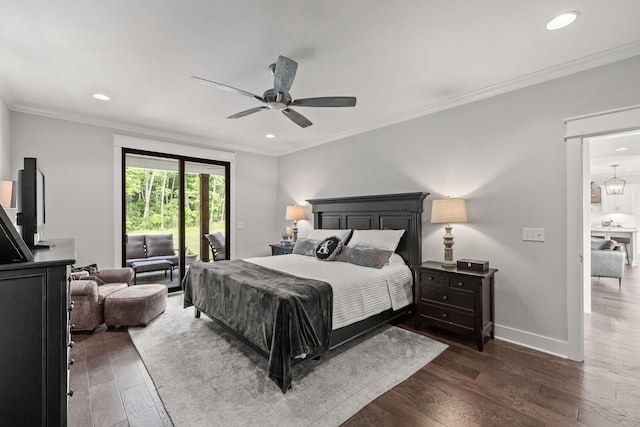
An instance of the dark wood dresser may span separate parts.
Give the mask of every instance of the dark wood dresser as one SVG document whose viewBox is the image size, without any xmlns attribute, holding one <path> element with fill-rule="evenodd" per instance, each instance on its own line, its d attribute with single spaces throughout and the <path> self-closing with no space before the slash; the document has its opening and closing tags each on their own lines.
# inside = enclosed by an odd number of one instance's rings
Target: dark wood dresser
<svg viewBox="0 0 640 427">
<path fill-rule="evenodd" d="M 439 262 L 427 261 L 416 269 L 416 284 L 415 290 L 416 312 L 416 329 L 425 324 L 434 326 L 458 333 L 473 335 L 479 350 L 483 351 L 485 337 L 494 338 L 494 275 L 497 269 L 490 269 L 486 272 L 478 272 L 453 268 L 443 268 Z"/>
<path fill-rule="evenodd" d="M 69 311 L 73 308 L 69 298 L 69 266 L 75 262 L 75 251 L 73 239 L 51 241 L 56 245 L 50 249 L 33 250 L 35 261 L 0 265 L 0 419 L 13 425 L 36 426 L 67 426 L 68 395 L 72 394 L 68 387 L 68 370 L 71 363 L 69 349 L 73 345 L 70 338 Z"/>
<path fill-rule="evenodd" d="M 271 247 L 272 256 L 280 255 L 291 254 L 293 250 L 293 245 L 269 244 L 270 248 Z"/>
</svg>

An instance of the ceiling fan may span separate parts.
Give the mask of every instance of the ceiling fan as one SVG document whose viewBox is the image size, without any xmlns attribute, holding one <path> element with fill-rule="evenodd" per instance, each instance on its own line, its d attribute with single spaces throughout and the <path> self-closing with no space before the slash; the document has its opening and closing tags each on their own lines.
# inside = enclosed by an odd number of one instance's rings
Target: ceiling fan
<svg viewBox="0 0 640 427">
<path fill-rule="evenodd" d="M 356 97 L 324 97 L 293 99 L 289 92 L 296 74 L 298 63 L 284 56 L 279 56 L 276 63 L 269 67 L 274 76 L 274 87 L 265 91 L 262 97 L 224 84 L 194 76 L 190 78 L 198 82 L 216 87 L 220 89 L 250 97 L 264 104 L 235 114 L 227 117 L 231 119 L 243 117 L 264 110 L 279 110 L 292 121 L 303 128 L 310 126 L 312 122 L 289 106 L 310 107 L 352 107 L 356 105 Z"/>
</svg>

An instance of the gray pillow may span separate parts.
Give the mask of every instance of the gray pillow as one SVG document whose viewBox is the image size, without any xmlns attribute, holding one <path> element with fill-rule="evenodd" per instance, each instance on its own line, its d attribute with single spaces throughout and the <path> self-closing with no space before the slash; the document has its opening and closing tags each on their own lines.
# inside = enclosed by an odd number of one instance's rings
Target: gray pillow
<svg viewBox="0 0 640 427">
<path fill-rule="evenodd" d="M 614 240 L 609 240 L 598 238 L 592 238 L 591 241 L 591 249 L 594 250 L 610 250 L 617 245 L 617 242 L 613 241 Z"/>
<path fill-rule="evenodd" d="M 315 256 L 315 252 L 316 246 L 321 241 L 310 239 L 301 238 L 297 239 L 293 249 L 293 254 L 303 255 L 308 256 Z"/>
<path fill-rule="evenodd" d="M 147 253 L 147 257 L 162 256 L 174 256 L 175 254 L 172 234 L 160 234 L 158 235 L 145 235 L 145 241 Z"/>
<path fill-rule="evenodd" d="M 392 253 L 392 251 L 381 249 L 344 246 L 335 261 L 347 262 L 352 264 L 380 269 L 387 263 Z"/>
</svg>

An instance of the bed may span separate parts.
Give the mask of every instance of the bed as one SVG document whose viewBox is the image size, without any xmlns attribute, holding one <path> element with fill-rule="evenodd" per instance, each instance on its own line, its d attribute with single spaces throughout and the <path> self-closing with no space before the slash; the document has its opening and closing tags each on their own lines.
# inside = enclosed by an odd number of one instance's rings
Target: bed
<svg viewBox="0 0 640 427">
<path fill-rule="evenodd" d="M 421 264 L 421 231 L 423 203 L 428 193 L 405 193 L 399 194 L 309 200 L 314 216 L 314 230 L 404 230 L 395 251 L 386 264 L 380 269 L 352 265 L 348 262 L 322 261 L 299 254 L 208 263 L 193 263 L 183 281 L 184 307 L 194 306 L 197 318 L 202 312 L 231 331 L 269 361 L 269 376 L 279 386 L 284 394 L 291 385 L 293 365 L 307 358 L 318 357 L 384 323 L 413 310 L 413 275 L 408 267 Z M 344 290 L 347 276 L 353 276 L 361 295 Z M 400 286 L 392 289 L 391 282 L 397 279 Z M 385 297 L 390 302 L 386 304 L 374 295 Z"/>
</svg>

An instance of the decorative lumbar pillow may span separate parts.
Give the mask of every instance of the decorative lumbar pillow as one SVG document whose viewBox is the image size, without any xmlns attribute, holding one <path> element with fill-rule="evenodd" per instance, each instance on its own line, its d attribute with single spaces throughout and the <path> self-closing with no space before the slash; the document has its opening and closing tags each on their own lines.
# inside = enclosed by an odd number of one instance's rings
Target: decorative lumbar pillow
<svg viewBox="0 0 640 427">
<path fill-rule="evenodd" d="M 344 246 L 342 250 L 335 260 L 337 261 L 346 262 L 366 267 L 370 267 L 380 269 L 388 262 L 393 252 L 389 250 L 370 248 Z"/>
<path fill-rule="evenodd" d="M 92 275 L 93 275 L 99 272 L 99 269 L 96 263 L 85 266 L 81 267 L 75 267 L 71 269 L 72 274 L 73 273 L 78 272 L 85 271 Z"/>
<path fill-rule="evenodd" d="M 336 236 L 332 236 L 324 239 L 316 246 L 315 251 L 315 255 L 318 259 L 326 261 L 333 261 L 338 255 L 341 251 L 343 247 L 342 241 Z"/>
<path fill-rule="evenodd" d="M 339 238 L 343 243 L 347 242 L 351 234 L 352 230 L 350 229 L 313 229 L 305 238 L 314 240 L 321 241 L 328 237 L 335 236 Z"/>
<path fill-rule="evenodd" d="M 310 239 L 300 238 L 297 239 L 292 252 L 294 254 L 309 256 L 315 256 L 315 251 L 316 247 L 320 241 Z"/>
<path fill-rule="evenodd" d="M 353 233 L 349 242 L 349 246 L 358 247 L 366 247 L 387 250 L 394 252 L 396 249 L 405 230 L 353 230 Z"/>
</svg>

